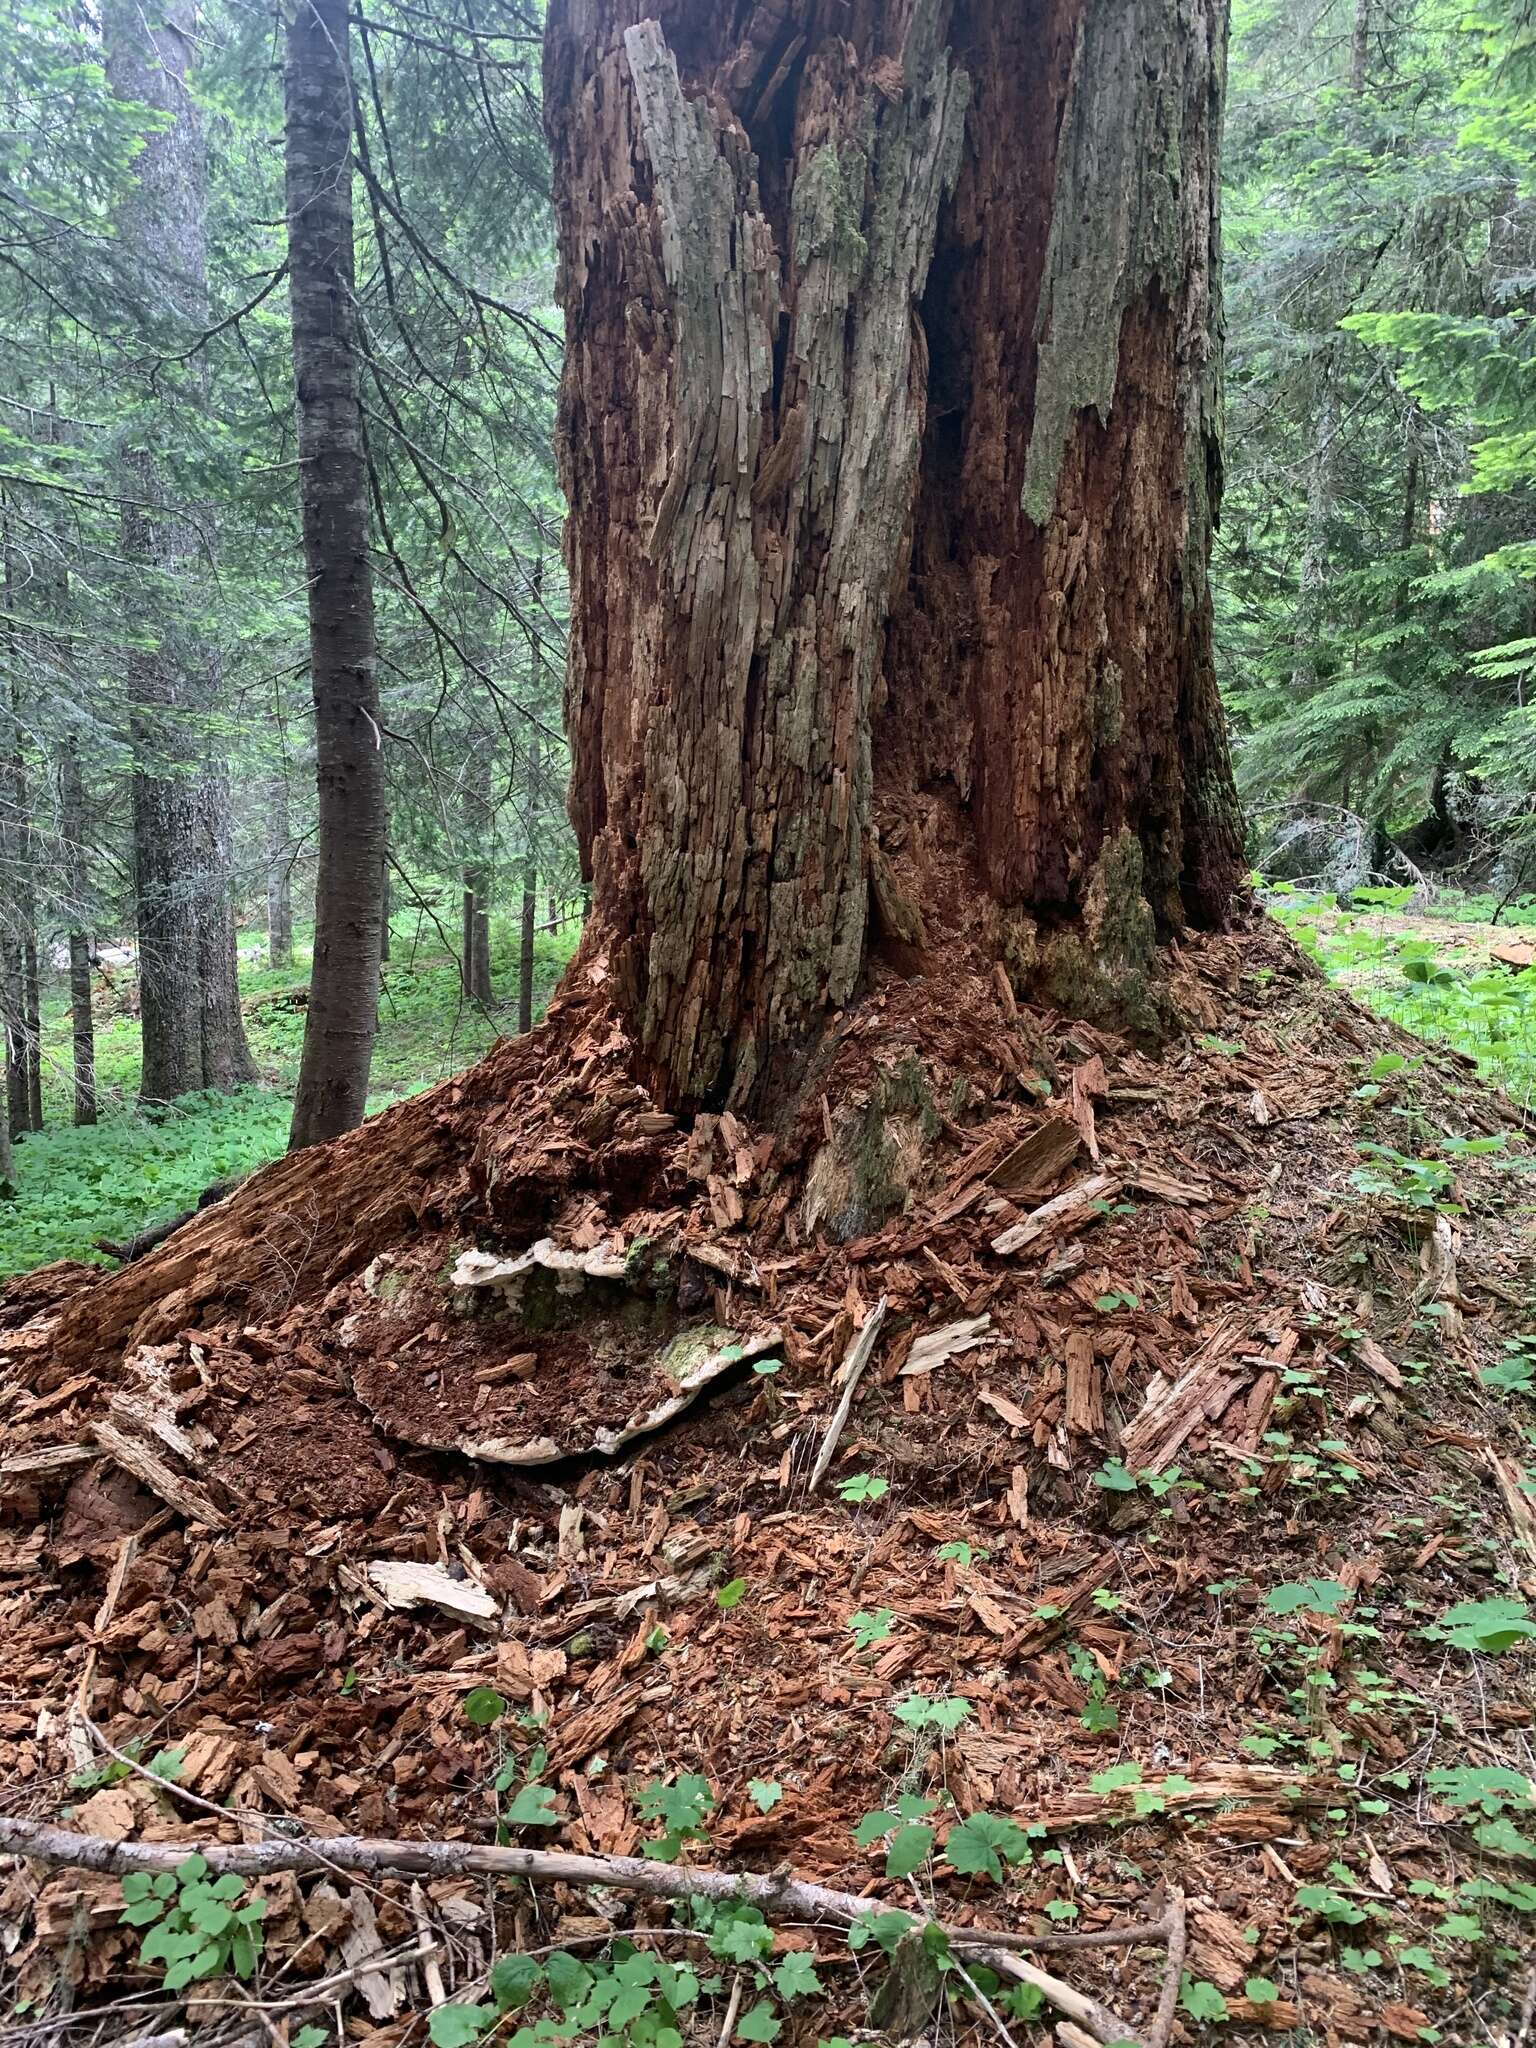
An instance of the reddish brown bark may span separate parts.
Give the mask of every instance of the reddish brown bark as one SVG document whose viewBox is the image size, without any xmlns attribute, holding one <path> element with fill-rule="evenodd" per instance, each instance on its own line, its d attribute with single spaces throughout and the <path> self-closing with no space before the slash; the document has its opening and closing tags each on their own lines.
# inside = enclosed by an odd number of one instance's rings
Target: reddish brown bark
<svg viewBox="0 0 1536 2048">
<path fill-rule="evenodd" d="M 860 988 L 870 944 L 883 938 L 909 966 L 940 964 L 945 934 L 980 929 L 1014 977 L 1077 1007 L 1151 1020 L 1148 974 L 1154 937 L 1223 918 L 1240 873 L 1236 816 L 1211 665 L 1205 566 L 1219 481 L 1216 141 L 1223 58 L 1220 0 L 638 0 L 552 0 L 545 55 L 568 337 L 561 451 L 571 504 L 573 809 L 596 911 L 581 964 L 604 959 L 652 1086 L 674 1105 L 750 1101 Z"/>
</svg>

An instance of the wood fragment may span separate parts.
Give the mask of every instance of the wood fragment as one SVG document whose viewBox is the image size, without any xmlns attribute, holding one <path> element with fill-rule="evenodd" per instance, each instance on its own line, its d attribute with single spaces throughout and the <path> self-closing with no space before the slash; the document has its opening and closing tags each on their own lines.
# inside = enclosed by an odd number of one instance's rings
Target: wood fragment
<svg viewBox="0 0 1536 2048">
<path fill-rule="evenodd" d="M 136 1479 L 188 1520 L 198 1522 L 219 1531 L 227 1527 L 227 1518 L 202 1488 L 171 1469 L 158 1455 L 137 1439 L 129 1437 L 110 1420 L 102 1419 L 93 1424 L 97 1444 Z"/>
<path fill-rule="evenodd" d="M 1163 1987 L 1158 2010 L 1149 2038 L 1148 2048 L 1168 2048 L 1174 2026 L 1187 1943 L 1187 1917 L 1182 1894 L 1175 1892 L 1170 1903 L 1170 1929 L 1168 1937 L 1168 1954 Z"/>
<path fill-rule="evenodd" d="M 824 1478 L 848 1418 L 858 1384 L 870 1360 L 888 1309 L 888 1298 L 882 1295 L 865 1320 L 840 1369 L 842 1393 L 824 1436 L 808 1483 L 809 1491 L 815 1492 Z"/>
<path fill-rule="evenodd" d="M 1404 1385 L 1402 1372 L 1381 1346 L 1368 1336 L 1362 1335 L 1355 1340 L 1354 1349 L 1355 1355 L 1364 1366 L 1387 1385 L 1395 1390 L 1401 1390 Z"/>
<path fill-rule="evenodd" d="M 1099 1205 L 1110 1205 L 1119 1193 L 1122 1182 L 1113 1174 L 1101 1173 L 1090 1176 L 1046 1203 L 992 1240 L 992 1250 L 999 1255 L 1007 1255 L 1022 1249 L 1044 1237 L 1066 1235 L 1094 1221 L 1101 1212 Z"/>
<path fill-rule="evenodd" d="M 1049 1187 L 1072 1161 L 1084 1143 L 1079 1125 L 1067 1116 L 1049 1116 L 999 1161 L 986 1177 L 989 1185 L 1013 1199 Z"/>
<path fill-rule="evenodd" d="M 1138 1191 L 1177 1206 L 1201 1206 L 1215 1201 L 1215 1189 L 1207 1182 L 1186 1179 L 1158 1167 L 1143 1164 L 1122 1169 L 1126 1184 Z"/>
<path fill-rule="evenodd" d="M 1074 1330 L 1068 1334 L 1065 1347 L 1065 1423 L 1069 1433 L 1095 1437 L 1102 1436 L 1105 1428 L 1102 1376 L 1095 1354 L 1092 1338 L 1085 1330 Z"/>
<path fill-rule="evenodd" d="M 403 1560 L 377 1560 L 367 1565 L 367 1577 L 388 1606 L 405 1610 L 425 1603 L 479 1622 L 500 1618 L 500 1602 L 469 1579 L 457 1579 L 439 1565 Z"/>
<path fill-rule="evenodd" d="M 1253 1361 L 1231 1355 L 1232 1323 L 1221 1325 L 1175 1383 L 1151 1396 L 1124 1432 L 1121 1455 L 1129 1470 L 1161 1472 L 1201 1421 L 1216 1421 L 1235 1395 L 1247 1387 L 1255 1371 Z"/>
<path fill-rule="evenodd" d="M 990 1325 L 990 1315 L 983 1314 L 978 1317 L 960 1320 L 921 1334 L 915 1339 L 898 1376 L 908 1378 L 931 1374 L 951 1358 L 978 1347 Z"/>
<path fill-rule="evenodd" d="M 96 1443 L 48 1445 L 17 1453 L 0 1460 L 0 1482 L 10 1479 L 35 1478 L 79 1464 L 91 1462 L 101 1456 L 101 1447 Z"/>
<path fill-rule="evenodd" d="M 1522 1489 L 1523 1473 L 1490 1446 L 1485 1449 L 1484 1455 L 1503 1496 L 1517 1538 L 1532 1558 L 1536 1560 L 1536 1510 L 1529 1495 Z"/>
</svg>

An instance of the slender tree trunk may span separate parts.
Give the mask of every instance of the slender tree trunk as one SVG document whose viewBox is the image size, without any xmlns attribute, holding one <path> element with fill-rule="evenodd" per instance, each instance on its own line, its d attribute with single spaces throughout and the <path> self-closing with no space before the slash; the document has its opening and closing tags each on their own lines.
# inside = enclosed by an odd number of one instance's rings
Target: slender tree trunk
<svg viewBox="0 0 1536 2048">
<path fill-rule="evenodd" d="M 227 772 L 208 758 L 208 722 L 218 690 L 218 665 L 195 622 L 209 535 L 155 448 L 169 417 L 160 394 L 145 386 L 123 464 L 123 554 L 138 570 L 129 592 L 133 643 L 126 663 L 134 760 L 132 810 L 143 1051 L 140 1099 L 155 1103 L 204 1086 L 231 1087 L 254 1074 L 238 1010 L 230 872 Z M 134 164 L 138 183 L 119 220 L 120 237 L 140 279 L 147 324 L 166 326 L 178 340 L 206 325 L 206 163 L 200 123 L 188 80 L 197 22 L 193 0 L 171 0 L 148 15 L 134 0 L 105 0 L 101 21 L 108 76 L 115 94 L 161 112 L 166 123 L 148 134 Z"/>
<path fill-rule="evenodd" d="M 293 943 L 291 888 L 292 855 L 286 768 L 271 777 L 267 786 L 264 843 L 265 885 L 269 967 L 275 969 L 292 967 Z"/>
<path fill-rule="evenodd" d="M 490 969 L 490 898 L 492 883 L 492 841 L 494 814 L 492 787 L 492 757 L 486 742 L 477 736 L 471 743 L 471 753 L 466 763 L 463 800 L 463 826 L 468 856 L 463 867 L 463 896 L 461 978 L 464 993 L 474 1001 L 488 1007 L 495 1001 Z"/>
<path fill-rule="evenodd" d="M 1314 694 L 1319 682 L 1319 644 L 1324 624 L 1331 524 L 1334 500 L 1335 444 L 1339 427 L 1339 399 L 1333 383 L 1334 354 L 1331 348 L 1323 353 L 1319 371 L 1321 394 L 1314 414 L 1314 440 L 1307 471 L 1308 491 L 1303 546 L 1292 625 L 1291 689 L 1299 701 Z"/>
<path fill-rule="evenodd" d="M 13 680 L 0 693 L 0 1035 L 4 1036 L 5 1124 L 7 1150 L 14 1139 L 24 1136 L 29 1126 L 29 1092 L 27 1079 L 24 944 L 30 886 L 24 777 L 19 728 L 14 715 Z M 19 665 L 15 624 L 15 578 L 8 520 L 0 519 L 0 597 L 3 601 L 3 624 L 12 677 Z"/>
<path fill-rule="evenodd" d="M 518 1018 L 520 1032 L 532 1029 L 537 911 L 537 866 L 536 835 L 541 765 L 541 751 L 538 731 L 529 734 L 523 824 L 524 848 L 520 913 Z"/>
<path fill-rule="evenodd" d="M 202 1087 L 226 1092 L 255 1080 L 258 1072 L 245 1036 L 238 977 L 238 937 L 231 886 L 231 803 L 227 767 L 214 763 L 206 766 L 196 786 L 197 836 L 198 974 L 202 1008 L 201 1029 Z"/>
<path fill-rule="evenodd" d="M 0 1199 L 7 1199 L 14 1195 L 17 1186 L 13 1143 L 8 1114 L 0 1114 Z M 0 1018 L 0 1076 L 3 1080 L 7 1101 L 9 1094 L 10 1054 L 9 1032 L 4 1027 L 4 1020 Z"/>
<path fill-rule="evenodd" d="M 70 913 L 68 939 L 73 1071 L 73 1122 L 79 1127 L 97 1122 L 94 1033 L 92 1006 L 92 948 L 87 912 L 90 901 L 89 872 L 85 841 L 86 800 L 77 747 L 71 742 L 65 746 L 59 760 L 60 816 Z"/>
<path fill-rule="evenodd" d="M 392 878 L 387 851 L 383 866 L 381 912 L 381 941 L 380 952 L 381 962 L 388 962 L 391 957 L 391 929 L 393 896 L 392 887 Z"/>
<path fill-rule="evenodd" d="M 1357 0 L 1351 38 L 1350 90 L 1357 107 L 1362 103 L 1368 82 L 1370 39 L 1373 23 L 1373 0 Z"/>
<path fill-rule="evenodd" d="M 1225 57 L 1222 0 L 793 0 L 729 9 L 707 0 L 550 0 L 544 60 L 567 338 L 559 447 L 570 502 L 572 812 L 595 903 L 582 962 L 604 957 L 646 1078 L 669 1105 L 760 1103 L 864 983 L 873 947 L 936 972 L 958 936 L 987 947 L 1017 982 L 1077 1011 L 1151 1027 L 1158 1020 L 1157 938 L 1225 918 L 1241 873 L 1240 835 L 1212 662 L 1207 557 L 1220 477 L 1217 139 Z"/>
<path fill-rule="evenodd" d="M 29 1093 L 27 1084 L 25 1008 L 22 947 L 14 929 L 0 933 L 0 1017 L 6 1046 L 6 1092 L 5 1119 L 8 1136 L 13 1140 L 25 1137 L 29 1126 Z"/>
<path fill-rule="evenodd" d="M 36 936 L 35 841 L 14 681 L 2 708 L 3 751 L 0 755 L 0 883 L 9 899 L 0 904 L 0 1007 L 7 1044 L 7 1123 L 13 1140 L 42 1129 L 40 991 Z M 7 560 L 6 588 L 9 615 L 11 582 Z"/>
<path fill-rule="evenodd" d="M 27 1056 L 27 1121 L 30 1131 L 41 1132 L 44 1127 L 41 1068 L 41 1014 L 39 953 L 35 922 L 24 938 L 23 961 Z"/>
<path fill-rule="evenodd" d="M 362 1121 L 377 1022 L 386 818 L 369 540 L 366 454 L 358 382 L 351 189 L 351 74 L 347 0 L 299 0 L 288 33 L 284 79 L 287 205 L 293 350 L 298 407 L 301 490 L 317 744 L 318 842 L 313 973 L 290 1144 L 295 1149 L 349 1130 Z"/>
</svg>

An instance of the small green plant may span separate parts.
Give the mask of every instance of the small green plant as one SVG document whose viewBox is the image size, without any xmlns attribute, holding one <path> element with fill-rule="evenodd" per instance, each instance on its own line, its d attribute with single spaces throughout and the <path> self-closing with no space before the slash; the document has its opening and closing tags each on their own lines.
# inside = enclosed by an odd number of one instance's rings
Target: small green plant
<svg viewBox="0 0 1536 2048">
<path fill-rule="evenodd" d="M 1369 1917 L 1363 1909 L 1334 1887 L 1322 1884 L 1308 1884 L 1298 1888 L 1295 1897 L 1296 1906 L 1303 1911 L 1314 1914 L 1335 1926 L 1359 1926 Z"/>
<path fill-rule="evenodd" d="M 1264 1605 L 1272 1613 L 1283 1616 L 1299 1612 L 1332 1617 L 1353 1596 L 1350 1589 L 1335 1579 L 1311 1579 L 1303 1582 L 1285 1584 L 1271 1589 L 1265 1596 Z"/>
<path fill-rule="evenodd" d="M 867 1473 L 861 1473 L 839 1482 L 837 1490 L 841 1499 L 847 1504 L 860 1505 L 878 1502 L 889 1492 L 889 1481 L 882 1477 Z"/>
<path fill-rule="evenodd" d="M 658 1780 L 642 1785 L 632 1796 L 641 1819 L 664 1828 L 661 1837 L 642 1844 L 642 1853 L 653 1860 L 674 1864 L 686 1842 L 708 1839 L 706 1820 L 715 1803 L 708 1780 L 696 1774 L 683 1774 L 670 1783 Z"/>
<path fill-rule="evenodd" d="M 951 1868 L 963 1875 L 987 1876 L 1000 1885 L 1003 1881 L 1005 1866 L 1030 1861 L 1032 1857 L 1030 1838 L 1025 1829 L 1011 1819 L 986 1813 L 971 1814 L 950 1829 L 945 1844 L 944 1855 Z"/>
<path fill-rule="evenodd" d="M 939 1562 L 953 1562 L 962 1570 L 970 1568 L 973 1564 L 984 1562 L 990 1558 L 991 1552 L 984 1548 L 978 1548 L 963 1540 L 956 1540 L 940 1545 L 934 1554 Z"/>
<path fill-rule="evenodd" d="M 1191 2017 L 1200 2021 L 1220 2021 L 1228 2018 L 1229 2010 L 1226 1999 L 1218 1987 L 1208 1980 L 1195 1980 L 1186 1973 L 1181 1984 L 1179 2003 Z"/>
<path fill-rule="evenodd" d="M 1536 1398 L 1536 1339 L 1521 1337 L 1512 1342 L 1498 1363 L 1482 1370 L 1479 1376 L 1484 1385 L 1500 1393 Z"/>
<path fill-rule="evenodd" d="M 731 1611 L 740 1603 L 747 1591 L 747 1580 L 738 1577 L 719 1587 L 714 1595 L 717 1607 L 723 1611 Z"/>
<path fill-rule="evenodd" d="M 1500 1654 L 1518 1643 L 1536 1639 L 1536 1622 L 1531 1621 L 1526 1603 L 1506 1597 L 1497 1597 L 1485 1601 L 1460 1603 L 1447 1611 L 1436 1624 L 1420 1632 L 1432 1639 L 1444 1640 L 1465 1651 L 1487 1655 Z"/>
<path fill-rule="evenodd" d="M 1110 1458 L 1093 1474 L 1093 1483 L 1105 1491 L 1130 1494 L 1142 1488 L 1155 1499 L 1160 1499 L 1176 1489 L 1191 1487 L 1193 1483 L 1184 1481 L 1179 1467 L 1170 1467 L 1161 1472 L 1144 1469 L 1132 1473 L 1119 1458 Z"/>
<path fill-rule="evenodd" d="M 1350 1183 L 1363 1193 L 1409 1209 L 1458 1213 L 1456 1205 L 1447 1199 L 1453 1180 L 1452 1169 L 1443 1161 L 1411 1157 L 1389 1146 L 1363 1141 L 1356 1147 L 1366 1162 L 1350 1174 Z"/>
<path fill-rule="evenodd" d="M 973 1711 L 972 1703 L 961 1695 L 937 1698 L 913 1693 L 896 1702 L 891 1710 L 895 1718 L 914 1731 L 952 1732 L 960 1727 Z"/>
<path fill-rule="evenodd" d="M 482 1728 L 494 1725 L 507 1711 L 507 1701 L 491 1687 L 476 1687 L 462 1701 L 462 1710 L 466 1719 L 474 1726 Z"/>
<path fill-rule="evenodd" d="M 120 1882 L 125 1906 L 120 1923 L 149 1930 L 140 1941 L 140 1964 L 164 1963 L 164 1988 L 174 1991 L 207 1978 L 230 1974 L 248 1980 L 254 1973 L 263 1940 L 261 1923 L 267 1908 L 264 1899 L 246 1900 L 246 1882 L 233 1873 L 210 1881 L 208 1862 L 196 1853 L 179 1863 L 172 1874 L 127 1873 Z"/>
<path fill-rule="evenodd" d="M 861 1610 L 850 1616 L 848 1626 L 853 1636 L 855 1651 L 863 1652 L 894 1636 L 894 1611 L 883 1607 L 873 1612 Z"/>
</svg>

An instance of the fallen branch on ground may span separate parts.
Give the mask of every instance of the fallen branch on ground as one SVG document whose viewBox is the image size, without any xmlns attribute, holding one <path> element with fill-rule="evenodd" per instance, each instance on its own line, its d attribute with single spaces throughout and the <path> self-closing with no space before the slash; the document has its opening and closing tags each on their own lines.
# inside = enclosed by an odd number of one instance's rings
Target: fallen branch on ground
<svg viewBox="0 0 1536 2048">
<path fill-rule="evenodd" d="M 281 1872 L 460 1875 L 474 1874 L 606 1887 L 661 1898 L 700 1897 L 755 1906 L 768 1918 L 849 1927 L 879 1908 L 879 1902 L 795 1878 L 784 1869 L 767 1875 L 681 1868 L 635 1857 L 597 1856 L 450 1841 L 410 1841 L 339 1836 L 319 1840 L 278 1835 L 260 1842 L 226 1845 L 190 1838 L 167 1842 L 113 1841 L 19 1818 L 0 1816 L 0 1853 L 112 1874 L 173 1871 L 191 1853 L 201 1855 L 215 1875 L 266 1876 Z M 1102 2044 L 1133 2044 L 1134 2032 L 1111 2009 L 1017 1954 L 1019 1945 L 1084 1948 L 1158 1941 L 1181 1953 L 1184 1918 L 1182 1900 L 1176 1898 L 1161 1919 L 1126 1928 L 1035 1939 L 966 1926 L 942 1925 L 949 1941 L 1006 1978 L 1033 1986 L 1045 2000 Z"/>
</svg>

